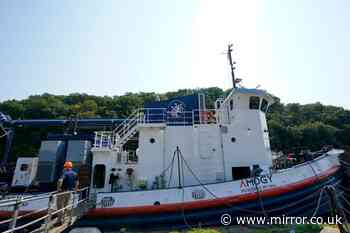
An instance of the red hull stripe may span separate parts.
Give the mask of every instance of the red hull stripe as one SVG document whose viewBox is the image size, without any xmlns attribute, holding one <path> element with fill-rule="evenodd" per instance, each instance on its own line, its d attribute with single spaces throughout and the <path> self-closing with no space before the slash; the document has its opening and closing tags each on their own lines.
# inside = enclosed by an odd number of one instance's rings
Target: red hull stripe
<svg viewBox="0 0 350 233">
<path fill-rule="evenodd" d="M 232 204 L 256 200 L 258 197 L 256 193 L 247 193 L 249 194 L 244 194 L 220 198 L 187 202 L 183 203 L 164 204 L 158 205 L 152 205 L 132 207 L 101 208 L 91 209 L 86 215 L 87 218 L 93 218 L 124 216 L 134 214 L 156 214 L 174 212 L 185 210 L 192 210 L 210 208 Z M 293 191 L 304 188 L 327 178 L 337 172 L 340 166 L 336 165 L 315 177 L 311 177 L 304 180 L 283 186 L 273 188 L 259 193 L 261 197 L 271 197 L 281 195 Z M 0 219 L 12 217 L 13 211 L 0 211 Z M 36 218 L 46 215 L 46 210 L 32 215 L 29 215 L 28 218 Z M 23 215 L 33 211 L 29 210 L 27 211 L 19 211 L 19 215 Z"/>
<path fill-rule="evenodd" d="M 86 217 L 91 218 L 111 217 L 118 216 L 124 216 L 134 214 L 156 214 L 174 212 L 184 210 L 194 210 L 198 209 L 211 208 L 225 205 L 230 204 L 240 203 L 249 201 L 256 200 L 258 197 L 256 193 L 247 193 L 249 194 L 244 194 L 215 199 L 195 201 L 180 203 L 153 205 L 130 207 L 102 208 L 91 209 L 86 215 Z M 329 169 L 315 177 L 311 177 L 301 181 L 290 184 L 269 189 L 260 193 L 260 197 L 269 197 L 278 196 L 283 194 L 310 186 L 316 183 L 329 177 L 337 172 L 340 166 L 335 165 Z"/>
</svg>

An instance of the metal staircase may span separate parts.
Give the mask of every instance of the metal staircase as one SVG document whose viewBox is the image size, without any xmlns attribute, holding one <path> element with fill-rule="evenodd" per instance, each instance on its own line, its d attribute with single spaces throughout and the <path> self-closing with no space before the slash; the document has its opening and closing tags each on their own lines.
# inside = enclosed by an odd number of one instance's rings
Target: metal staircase
<svg viewBox="0 0 350 233">
<path fill-rule="evenodd" d="M 132 113 L 128 118 L 124 120 L 112 131 L 103 131 L 95 132 L 95 141 L 92 150 L 97 151 L 115 150 L 121 152 L 123 151 L 123 146 L 138 132 L 139 126 L 145 127 L 143 126 L 150 125 L 151 127 L 180 126 L 185 126 L 201 124 L 216 124 L 220 122 L 220 118 L 222 118 L 220 111 L 213 109 L 197 110 L 176 112 L 172 111 L 168 111 L 164 108 L 149 108 L 145 109 L 139 109 Z"/>
<path fill-rule="evenodd" d="M 116 149 L 121 149 L 125 143 L 131 139 L 137 132 L 138 126 L 142 117 L 141 111 L 137 110 L 128 118 L 123 121 L 117 128 L 113 130 L 114 143 L 113 147 Z"/>
</svg>

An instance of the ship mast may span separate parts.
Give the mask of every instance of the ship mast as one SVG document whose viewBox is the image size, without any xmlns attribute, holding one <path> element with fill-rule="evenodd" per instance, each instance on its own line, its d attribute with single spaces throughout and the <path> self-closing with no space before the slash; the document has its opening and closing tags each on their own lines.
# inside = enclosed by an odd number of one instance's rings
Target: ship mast
<svg viewBox="0 0 350 233">
<path fill-rule="evenodd" d="M 233 61 L 232 60 L 232 54 L 233 48 L 232 50 L 233 44 L 229 44 L 228 47 L 227 51 L 227 55 L 229 62 L 231 73 L 233 85 L 234 90 L 236 87 L 236 81 L 234 71 L 235 69 L 234 64 L 237 64 Z"/>
</svg>

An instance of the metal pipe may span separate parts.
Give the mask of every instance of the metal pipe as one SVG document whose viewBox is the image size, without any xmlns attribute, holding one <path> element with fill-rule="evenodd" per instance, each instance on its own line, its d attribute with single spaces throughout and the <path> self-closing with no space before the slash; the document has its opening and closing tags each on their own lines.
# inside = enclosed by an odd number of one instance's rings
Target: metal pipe
<svg viewBox="0 0 350 233">
<path fill-rule="evenodd" d="M 182 188 L 181 175 L 181 170 L 180 157 L 179 148 L 178 145 L 176 149 L 178 164 L 178 184 L 179 184 L 178 188 Z"/>
<path fill-rule="evenodd" d="M 45 228 L 44 232 L 47 233 L 49 229 L 49 223 L 51 220 L 53 209 L 52 210 L 53 202 L 53 195 L 50 195 L 48 205 L 48 211 L 47 218 L 45 220 Z"/>
<path fill-rule="evenodd" d="M 12 218 L 12 221 L 10 225 L 10 229 L 13 229 L 11 230 L 15 229 L 17 221 L 18 214 L 20 206 L 20 205 L 22 202 L 22 198 L 20 198 L 22 197 L 18 198 L 15 205 L 14 206 L 14 210 Z"/>
<path fill-rule="evenodd" d="M 8 129 L 6 137 L 6 141 L 4 153 L 4 156 L 2 160 L 1 164 L 2 168 L 3 166 L 4 168 L 7 163 L 8 159 L 10 155 L 11 146 L 13 141 L 14 134 L 14 130 L 11 128 L 12 129 Z"/>
</svg>

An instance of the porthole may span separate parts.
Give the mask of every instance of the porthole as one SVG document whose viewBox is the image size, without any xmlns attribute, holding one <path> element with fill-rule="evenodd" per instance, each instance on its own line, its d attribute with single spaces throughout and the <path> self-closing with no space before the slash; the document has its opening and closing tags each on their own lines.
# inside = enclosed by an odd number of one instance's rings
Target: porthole
<svg viewBox="0 0 350 233">
<path fill-rule="evenodd" d="M 153 138 L 151 138 L 150 141 L 150 143 L 153 143 L 151 144 L 155 143 L 155 139 Z"/>
<path fill-rule="evenodd" d="M 236 142 L 236 138 L 234 137 L 232 137 L 231 140 L 232 143 L 235 143 Z"/>
</svg>

